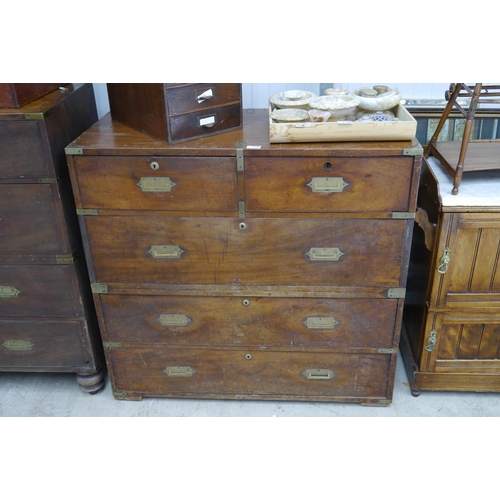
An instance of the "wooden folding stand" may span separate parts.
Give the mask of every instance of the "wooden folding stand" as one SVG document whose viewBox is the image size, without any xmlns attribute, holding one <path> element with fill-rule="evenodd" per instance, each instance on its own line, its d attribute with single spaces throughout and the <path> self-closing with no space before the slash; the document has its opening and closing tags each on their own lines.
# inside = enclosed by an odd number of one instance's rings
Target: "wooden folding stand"
<svg viewBox="0 0 500 500">
<path fill-rule="evenodd" d="M 485 85 L 477 82 L 473 88 L 464 83 L 450 84 L 450 89 L 445 93 L 445 97 L 448 102 L 436 129 L 429 143 L 424 149 L 425 157 L 433 156 L 438 159 L 454 179 L 452 194 L 457 195 L 463 172 L 496 169 L 500 169 L 500 140 L 470 140 L 475 115 L 479 102 L 486 103 L 500 103 L 500 85 Z M 454 105 L 466 119 L 465 127 L 462 141 L 437 141 L 438 137 Z M 467 111 L 458 103 L 456 99 L 470 96 L 471 100 Z M 467 166 L 465 169 L 465 158 L 467 154 Z"/>
</svg>

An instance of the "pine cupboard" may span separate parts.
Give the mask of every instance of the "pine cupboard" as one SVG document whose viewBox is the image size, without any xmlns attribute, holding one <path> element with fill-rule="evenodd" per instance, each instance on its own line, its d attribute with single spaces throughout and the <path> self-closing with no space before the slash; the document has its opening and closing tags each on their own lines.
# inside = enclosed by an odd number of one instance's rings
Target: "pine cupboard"
<svg viewBox="0 0 500 500">
<path fill-rule="evenodd" d="M 448 391 L 500 392 L 500 171 L 470 172 L 463 178 L 458 195 L 452 195 L 453 180 L 436 158 L 431 156 L 424 162 L 418 200 L 418 207 L 411 255 L 401 348 L 412 391 L 415 396 L 426 390 Z"/>
</svg>

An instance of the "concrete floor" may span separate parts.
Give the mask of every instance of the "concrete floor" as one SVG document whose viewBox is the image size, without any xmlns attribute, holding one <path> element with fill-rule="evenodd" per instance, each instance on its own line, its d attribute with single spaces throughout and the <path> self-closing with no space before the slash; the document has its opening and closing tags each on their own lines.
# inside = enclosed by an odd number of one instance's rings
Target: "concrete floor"
<svg viewBox="0 0 500 500">
<path fill-rule="evenodd" d="M 84 394 L 79 388 L 73 374 L 39 373 L 0 373 L 0 417 L 205 417 L 496 417 L 500 416 L 500 393 L 423 392 L 416 398 L 411 396 L 408 381 L 401 357 L 397 366 L 393 400 L 389 407 L 366 407 L 358 404 L 299 402 L 197 400 L 158 398 L 145 398 L 140 402 L 114 400 L 107 376 L 104 388 L 95 395 Z"/>
</svg>

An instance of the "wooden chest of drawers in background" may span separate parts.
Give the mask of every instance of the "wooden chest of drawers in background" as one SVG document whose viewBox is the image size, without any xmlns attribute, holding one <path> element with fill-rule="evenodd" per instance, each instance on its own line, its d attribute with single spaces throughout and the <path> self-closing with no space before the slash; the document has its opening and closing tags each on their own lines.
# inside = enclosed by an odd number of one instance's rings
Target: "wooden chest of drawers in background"
<svg viewBox="0 0 500 500">
<path fill-rule="evenodd" d="M 391 403 L 421 156 L 421 146 L 416 142 L 269 145 L 267 110 L 244 110 L 244 129 L 173 145 L 158 141 L 105 117 L 66 149 L 114 395 L 118 400 L 162 397 L 354 402 L 385 406 Z"/>
<path fill-rule="evenodd" d="M 0 108 L 0 371 L 68 372 L 77 374 L 77 379 L 83 391 L 93 393 L 103 385 L 103 369 L 104 359 L 95 311 L 68 172 L 64 147 L 98 120 L 92 84 L 79 85 L 68 85 L 17 109 Z"/>
<path fill-rule="evenodd" d="M 424 163 L 418 201 L 418 222 L 415 226 L 409 271 L 408 290 L 404 313 L 404 329 L 401 348 L 413 395 L 419 395 L 422 390 L 453 391 L 500 392 L 500 171 L 470 172 L 463 178 L 458 195 L 452 195 L 453 179 L 432 155 Z"/>
</svg>

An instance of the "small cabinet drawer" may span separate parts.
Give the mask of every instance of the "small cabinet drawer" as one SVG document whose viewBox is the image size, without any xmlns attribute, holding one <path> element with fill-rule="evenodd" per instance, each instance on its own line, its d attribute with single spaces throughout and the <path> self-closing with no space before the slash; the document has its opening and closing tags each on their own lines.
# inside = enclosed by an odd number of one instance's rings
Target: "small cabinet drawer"
<svg viewBox="0 0 500 500">
<path fill-rule="evenodd" d="M 320 219 L 257 219 L 209 218 L 145 217 L 131 216 L 126 219 L 110 216 L 90 216 L 85 219 L 95 273 L 98 282 L 139 283 L 240 283 L 271 285 L 318 285 L 399 287 L 407 220 L 338 218 Z"/>
<path fill-rule="evenodd" d="M 85 321 L 45 320 L 12 319 L 8 320 L 3 317 L 0 321 L 0 366 L 5 369 L 37 369 L 37 371 L 62 368 L 67 371 L 69 367 L 80 367 L 89 361 L 90 356 L 86 350 L 83 341 L 84 336 L 88 335 L 85 331 Z"/>
<path fill-rule="evenodd" d="M 190 157 L 75 157 L 78 191 L 81 198 L 81 208 L 106 208 L 140 210 L 215 211 L 237 211 L 235 158 Z"/>
<path fill-rule="evenodd" d="M 110 342 L 126 342 L 187 345 L 265 346 L 282 346 L 290 348 L 327 347 L 380 348 L 391 348 L 395 322 L 397 301 L 384 299 L 329 299 L 250 297 L 193 297 L 117 295 L 101 295 L 106 336 Z"/>
<path fill-rule="evenodd" d="M 47 166 L 44 157 L 44 151 L 40 134 L 39 126 L 37 120 L 30 121 L 4 120 L 0 120 L 0 178 L 49 177 Z"/>
<path fill-rule="evenodd" d="M 62 209 L 56 204 L 57 188 L 54 184 L 0 184 L 0 253 L 61 253 L 70 252 L 69 243 L 65 232 L 61 231 L 60 226 L 64 224 Z"/>
<path fill-rule="evenodd" d="M 0 266 L 0 316 L 12 317 L 29 316 L 72 317 L 80 317 L 84 315 L 83 306 L 78 295 L 78 286 L 74 266 L 70 265 L 15 265 L 13 266 Z"/>
<path fill-rule="evenodd" d="M 152 396 L 241 398 L 244 393 L 246 399 L 274 398 L 294 396 L 298 399 L 307 400 L 311 398 L 330 400 L 337 398 L 375 398 L 386 399 L 388 391 L 387 375 L 389 371 L 391 356 L 378 354 L 370 355 L 269 351 L 254 349 L 239 350 L 233 349 L 199 349 L 189 348 L 179 349 L 112 348 L 108 353 L 115 383 L 114 390 Z"/>
<path fill-rule="evenodd" d="M 241 85 L 234 83 L 204 83 L 192 85 L 180 86 L 176 88 L 167 88 L 166 92 L 168 109 L 171 116 L 180 114 L 196 112 L 202 109 L 211 108 L 216 108 L 230 104 L 238 103 L 238 107 L 241 100 Z"/>
<path fill-rule="evenodd" d="M 278 212 L 364 212 L 408 211 L 409 203 L 413 161 L 413 157 L 349 158 L 307 157 L 274 158 L 248 157 L 245 161 L 247 211 Z"/>
<path fill-rule="evenodd" d="M 201 110 L 179 115 L 171 116 L 169 120 L 170 137 L 172 142 L 180 142 L 210 134 L 214 134 L 241 127 L 241 110 L 240 103 L 226 106 Z"/>
</svg>

